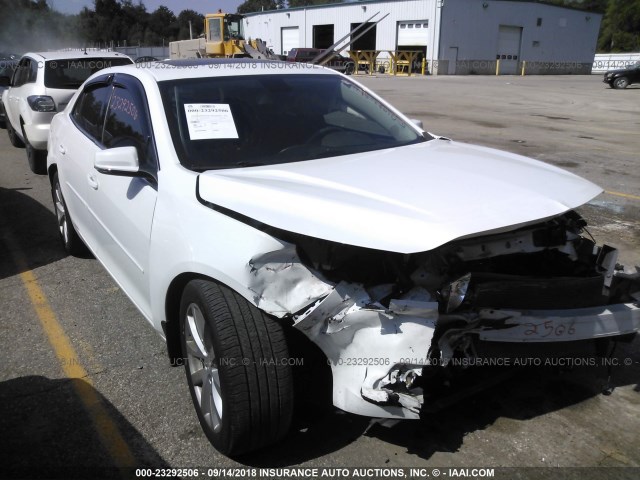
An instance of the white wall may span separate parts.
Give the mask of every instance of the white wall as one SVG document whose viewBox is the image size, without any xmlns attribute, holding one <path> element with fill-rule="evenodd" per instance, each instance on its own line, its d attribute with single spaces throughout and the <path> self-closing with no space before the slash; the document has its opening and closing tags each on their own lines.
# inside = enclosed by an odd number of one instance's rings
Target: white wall
<svg viewBox="0 0 640 480">
<path fill-rule="evenodd" d="M 592 64 L 601 20 L 600 14 L 529 2 L 516 2 L 497 0 L 445 0 L 442 15 L 440 50 L 440 60 L 449 60 L 450 47 L 458 47 L 458 62 L 469 61 L 496 61 L 499 24 L 523 27 L 520 60 L 525 60 L 532 69 L 536 66 L 553 70 L 554 63 L 575 64 L 578 70 Z M 542 26 L 537 26 L 537 18 L 542 18 Z"/>
<path fill-rule="evenodd" d="M 380 12 L 379 18 L 386 14 L 391 14 L 376 26 L 376 50 L 396 50 L 397 22 L 412 20 L 428 20 L 427 58 L 430 70 L 435 69 L 439 74 L 451 71 L 448 66 L 454 51 L 449 47 L 457 47 L 458 64 L 466 64 L 468 68 L 458 68 L 456 73 L 495 73 L 499 25 L 522 26 L 522 43 L 518 61 L 527 60 L 527 73 L 590 73 L 602 16 L 596 13 L 586 12 L 530 2 L 498 0 L 398 0 L 394 1 L 369 1 L 298 8 L 249 14 L 245 19 L 245 33 L 247 37 L 260 38 L 277 54 L 281 53 L 281 28 L 299 26 L 300 47 L 313 47 L 313 25 L 334 24 L 334 41 L 349 33 L 351 23 L 364 22 L 376 12 Z M 542 26 L 537 26 L 537 18 L 542 18 Z M 473 62 L 481 66 L 475 69 Z"/>
<path fill-rule="evenodd" d="M 404 1 L 376 2 L 363 2 L 325 6 L 307 7 L 249 14 L 245 19 L 245 37 L 260 38 L 277 54 L 281 54 L 281 28 L 299 26 L 301 39 L 299 47 L 313 47 L 313 25 L 334 24 L 334 42 L 348 34 L 352 23 L 363 23 L 376 12 L 381 12 L 373 21 L 389 13 L 388 17 L 381 21 L 376 27 L 376 50 L 396 50 L 397 21 L 428 20 L 429 41 L 427 47 L 427 58 L 435 58 L 438 47 L 438 22 L 435 16 L 440 10 L 435 6 L 442 0 L 406 0 Z"/>
<path fill-rule="evenodd" d="M 640 60 L 640 52 L 636 53 L 596 54 L 594 58 L 592 72 L 600 74 L 609 70 L 620 69 L 624 69 Z"/>
</svg>

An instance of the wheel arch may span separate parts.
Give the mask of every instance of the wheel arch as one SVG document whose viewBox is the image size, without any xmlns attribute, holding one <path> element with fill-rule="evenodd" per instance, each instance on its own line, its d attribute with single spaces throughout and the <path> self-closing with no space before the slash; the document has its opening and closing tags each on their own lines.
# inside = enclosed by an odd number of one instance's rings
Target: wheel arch
<svg viewBox="0 0 640 480">
<path fill-rule="evenodd" d="M 25 122 L 23 117 L 21 113 L 19 117 L 20 133 L 22 136 L 23 142 L 26 138 L 26 135 L 24 125 L 25 127 Z"/>
<path fill-rule="evenodd" d="M 224 285 L 222 282 L 210 276 L 201 273 L 193 272 L 183 272 L 176 276 L 170 283 L 165 296 L 165 321 L 162 322 L 162 328 L 166 339 L 167 353 L 172 366 L 182 366 L 182 351 L 180 341 L 179 323 L 180 305 L 183 291 L 189 282 L 197 279 L 210 281 Z"/>
<path fill-rule="evenodd" d="M 204 280 L 214 282 L 240 294 L 236 289 L 219 279 L 207 274 L 190 271 L 178 274 L 170 283 L 166 291 L 164 308 L 165 320 L 161 325 L 166 339 L 167 353 L 172 366 L 181 366 L 182 351 L 180 341 L 179 323 L 181 298 L 186 285 L 193 280 Z M 307 350 L 312 346 L 318 349 L 318 353 L 326 360 L 326 356 L 313 342 L 300 332 L 294 328 L 290 328 L 291 324 L 287 322 L 267 314 L 275 319 L 284 327 L 287 337 L 293 343 L 301 345 L 300 352 Z M 251 299 L 245 298 L 251 303 Z"/>
<path fill-rule="evenodd" d="M 55 163 L 53 163 L 48 167 L 47 172 L 49 179 L 51 185 L 53 185 L 53 178 L 54 176 L 57 172 L 57 164 Z"/>
</svg>

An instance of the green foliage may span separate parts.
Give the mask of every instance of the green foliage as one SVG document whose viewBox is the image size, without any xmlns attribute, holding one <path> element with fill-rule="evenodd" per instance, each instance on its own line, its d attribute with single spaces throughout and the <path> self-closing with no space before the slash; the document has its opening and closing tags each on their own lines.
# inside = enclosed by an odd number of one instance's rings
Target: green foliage
<svg viewBox="0 0 640 480">
<path fill-rule="evenodd" d="M 599 51 L 606 52 L 636 52 L 640 51 L 640 0 L 609 0 L 607 8 L 601 29 L 598 45 Z"/>
<path fill-rule="evenodd" d="M 240 4 L 237 9 L 237 13 L 247 13 L 256 12 L 264 10 L 275 10 L 278 6 L 283 7 L 283 0 L 278 1 L 274 0 L 245 0 L 244 3 Z"/>
<path fill-rule="evenodd" d="M 598 52 L 640 52 L 640 0 L 539 0 L 543 3 L 579 8 L 604 14 L 598 41 Z"/>
<path fill-rule="evenodd" d="M 536 0 L 541 3 L 545 3 L 555 5 L 566 7 L 577 8 L 584 10 L 602 13 L 606 12 L 605 11 L 607 6 L 608 0 Z"/>
<path fill-rule="evenodd" d="M 171 41 L 189 38 L 189 22 L 191 22 L 194 38 L 203 32 L 204 17 L 193 10 L 184 10 L 177 16 L 165 6 L 161 6 L 152 12 L 148 12 L 144 4 L 139 0 L 94 0 L 93 8 L 85 8 L 77 15 L 65 15 L 50 9 L 46 0 L 0 0 L 0 8 L 3 14 L 0 18 L 0 44 L 4 51 L 22 53 L 27 50 L 47 50 L 55 48 L 88 46 L 133 45 L 156 45 L 167 44 Z"/>
<path fill-rule="evenodd" d="M 41 50 L 64 47 L 70 45 L 77 45 L 80 40 L 77 32 L 78 28 L 76 17 L 70 17 L 51 10 L 48 6 L 46 0 L 0 0 L 0 49 L 4 53 L 15 53 L 20 54 L 30 50 Z"/>
<path fill-rule="evenodd" d="M 191 28 L 194 39 L 204 32 L 204 17 L 200 14 L 192 10 L 184 10 L 177 16 L 177 21 L 179 26 L 178 39 L 189 39 L 190 37 L 189 22 L 191 22 Z"/>
</svg>

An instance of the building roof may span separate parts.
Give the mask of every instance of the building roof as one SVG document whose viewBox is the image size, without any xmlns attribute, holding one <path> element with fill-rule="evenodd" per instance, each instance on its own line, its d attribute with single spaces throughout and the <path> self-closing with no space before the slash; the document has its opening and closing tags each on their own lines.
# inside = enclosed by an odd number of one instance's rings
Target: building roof
<svg viewBox="0 0 640 480">
<path fill-rule="evenodd" d="M 331 3 L 286 8 L 282 9 L 268 10 L 247 13 L 243 15 L 248 17 L 258 15 L 303 10 L 328 8 L 358 5 L 401 2 L 411 0 L 345 0 Z M 496 2 L 529 3 L 539 4 L 551 7 L 573 10 L 592 13 L 601 15 L 604 13 L 584 9 L 577 6 L 564 6 L 548 3 L 544 0 L 476 0 L 479 1 L 486 1 L 487 3 Z M 445 0 L 448 2 L 456 0 Z M 439 0 L 445 4 L 444 0 Z"/>
</svg>

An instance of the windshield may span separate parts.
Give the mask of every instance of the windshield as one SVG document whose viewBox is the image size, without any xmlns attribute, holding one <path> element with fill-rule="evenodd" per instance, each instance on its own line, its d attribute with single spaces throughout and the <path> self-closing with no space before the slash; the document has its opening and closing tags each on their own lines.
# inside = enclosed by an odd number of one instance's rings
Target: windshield
<svg viewBox="0 0 640 480">
<path fill-rule="evenodd" d="M 380 102 L 348 79 L 335 75 L 292 74 L 288 75 L 256 75 L 174 80 L 160 83 L 160 88 L 172 138 L 181 163 L 188 168 L 199 171 L 203 170 L 284 163 L 384 149 L 423 141 L 427 139 Z"/>
<path fill-rule="evenodd" d="M 129 58 L 122 58 L 108 57 L 106 58 L 84 58 L 57 60 L 50 60 L 45 63 L 45 74 L 44 79 L 45 87 L 60 89 L 78 89 L 86 79 L 94 73 L 105 68 L 124 65 L 133 64 Z"/>
<path fill-rule="evenodd" d="M 231 39 L 243 39 L 242 28 L 242 21 L 241 17 L 229 16 L 225 16 L 225 41 Z"/>
</svg>

